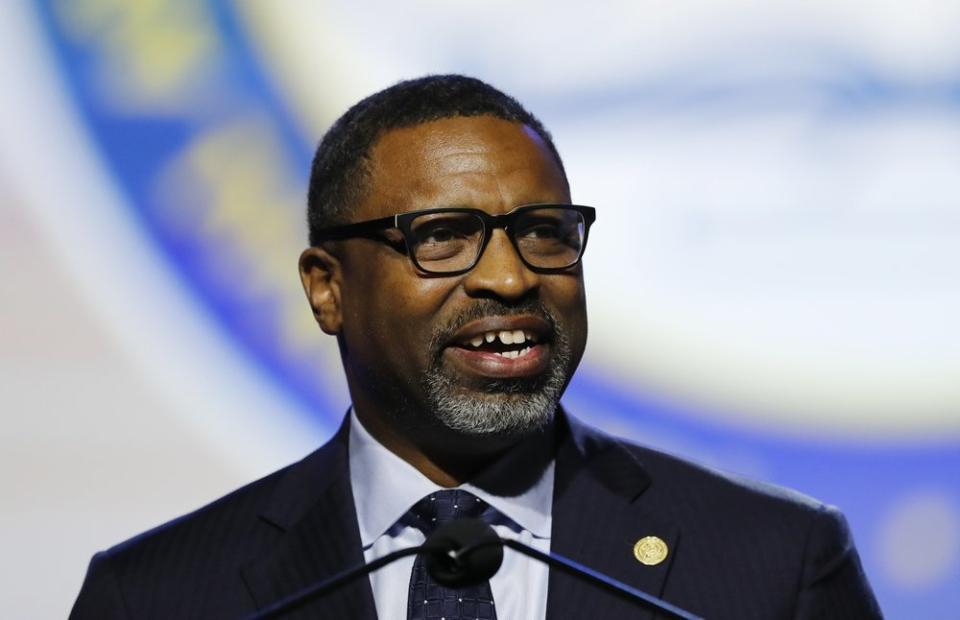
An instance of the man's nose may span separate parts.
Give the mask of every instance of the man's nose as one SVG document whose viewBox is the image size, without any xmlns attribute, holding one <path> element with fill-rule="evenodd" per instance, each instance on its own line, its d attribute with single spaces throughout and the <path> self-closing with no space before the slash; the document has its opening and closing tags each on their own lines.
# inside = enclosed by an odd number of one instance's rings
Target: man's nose
<svg viewBox="0 0 960 620">
<path fill-rule="evenodd" d="M 496 229 L 492 233 L 487 245 L 474 268 L 465 275 L 464 286 L 468 294 L 475 297 L 488 297 L 495 296 L 508 301 L 518 300 L 539 287 L 539 275 L 531 270 L 524 264 L 512 243 L 503 229 Z"/>
</svg>

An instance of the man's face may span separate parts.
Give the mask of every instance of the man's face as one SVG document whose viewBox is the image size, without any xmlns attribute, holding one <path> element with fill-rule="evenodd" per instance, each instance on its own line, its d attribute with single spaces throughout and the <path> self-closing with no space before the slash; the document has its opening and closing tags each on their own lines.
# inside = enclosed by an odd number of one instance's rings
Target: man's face
<svg viewBox="0 0 960 620">
<path fill-rule="evenodd" d="M 341 347 L 352 396 L 357 410 L 410 431 L 440 426 L 465 436 L 520 435 L 549 422 L 560 396 L 583 353 L 587 330 L 583 281 L 580 268 L 556 275 L 531 272 L 521 261 L 503 229 L 495 230 L 477 265 L 467 273 L 454 276 L 432 276 L 418 272 L 408 257 L 386 244 L 362 238 L 341 242 L 340 266 Z M 369 190 L 350 220 L 362 221 L 414 210 L 441 207 L 469 207 L 500 215 L 526 203 L 570 203 L 569 189 L 557 164 L 535 132 L 524 126 L 491 117 L 445 119 L 387 132 L 371 149 Z"/>
</svg>

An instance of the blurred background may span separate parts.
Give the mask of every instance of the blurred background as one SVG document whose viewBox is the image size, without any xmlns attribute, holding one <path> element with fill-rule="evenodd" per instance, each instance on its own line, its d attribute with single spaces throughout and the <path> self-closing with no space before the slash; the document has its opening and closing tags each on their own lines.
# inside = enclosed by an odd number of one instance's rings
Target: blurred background
<svg viewBox="0 0 960 620">
<path fill-rule="evenodd" d="M 444 71 L 475 75 L 516 96 L 550 127 L 566 163 L 576 201 L 599 208 L 586 263 L 591 333 L 586 358 L 564 401 L 575 415 L 604 428 L 720 468 L 794 487 L 845 510 L 882 607 L 891 618 L 956 618 L 960 597 L 960 42 L 960 5 L 954 2 L 869 3 L 844 1 L 606 2 L 587 10 L 559 2 L 273 2 L 44 0 L 6 4 L 0 19 L 0 205 L 0 399 L 2 446 L 0 453 L 0 601 L 6 618 L 65 618 L 93 553 L 198 506 L 311 451 L 331 434 L 348 405 L 334 341 L 315 328 L 297 280 L 296 259 L 305 244 L 304 199 L 311 152 L 328 125 L 354 101 L 401 79 Z"/>
</svg>

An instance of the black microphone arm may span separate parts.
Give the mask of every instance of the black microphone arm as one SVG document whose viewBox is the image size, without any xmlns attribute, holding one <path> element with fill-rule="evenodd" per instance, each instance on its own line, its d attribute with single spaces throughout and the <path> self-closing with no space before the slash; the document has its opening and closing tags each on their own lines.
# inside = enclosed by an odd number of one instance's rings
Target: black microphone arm
<svg viewBox="0 0 960 620">
<path fill-rule="evenodd" d="M 245 620 L 266 620 L 291 611 L 311 600 L 331 592 L 352 581 L 375 571 L 401 558 L 424 553 L 425 566 L 432 577 L 439 583 L 454 588 L 487 580 L 497 572 L 502 561 L 503 547 L 507 547 L 649 610 L 657 612 L 661 617 L 677 620 L 704 620 L 697 616 L 665 601 L 556 553 L 545 553 L 518 541 L 499 537 L 490 525 L 478 519 L 462 519 L 445 524 L 432 533 L 422 545 L 398 550 L 333 576 L 317 584 L 311 585 L 280 600 L 249 616 Z"/>
<path fill-rule="evenodd" d="M 307 587 L 284 598 L 247 617 L 247 620 L 263 620 L 276 617 L 291 611 L 313 599 L 324 595 L 354 580 L 377 570 L 399 559 L 429 550 L 428 542 L 423 545 L 398 550 L 375 559 L 369 563 L 365 563 L 343 572 L 321 582 Z"/>
<path fill-rule="evenodd" d="M 545 553 L 516 540 L 500 538 L 498 543 L 533 558 L 576 578 L 584 581 L 656 613 L 660 617 L 678 620 L 704 620 L 703 618 L 609 576 L 556 553 Z M 492 544 L 487 541 L 463 549 L 460 553 L 465 555 Z"/>
</svg>

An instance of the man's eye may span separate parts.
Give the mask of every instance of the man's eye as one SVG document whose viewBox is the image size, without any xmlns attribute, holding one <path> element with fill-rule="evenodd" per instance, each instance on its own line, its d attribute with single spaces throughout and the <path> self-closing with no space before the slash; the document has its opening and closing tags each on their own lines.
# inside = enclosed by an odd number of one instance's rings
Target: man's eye
<svg viewBox="0 0 960 620">
<path fill-rule="evenodd" d="M 418 243 L 425 244 L 439 244 L 459 241 L 478 236 L 482 233 L 482 223 L 472 218 L 437 218 L 412 228 Z"/>
<path fill-rule="evenodd" d="M 464 237 L 462 233 L 449 228 L 436 227 L 417 235 L 420 243 L 434 244 L 447 242 Z"/>
<path fill-rule="evenodd" d="M 544 239 L 558 239 L 564 235 L 558 226 L 550 224 L 538 224 L 540 225 L 530 226 L 523 231 L 522 236 L 529 238 Z"/>
</svg>

